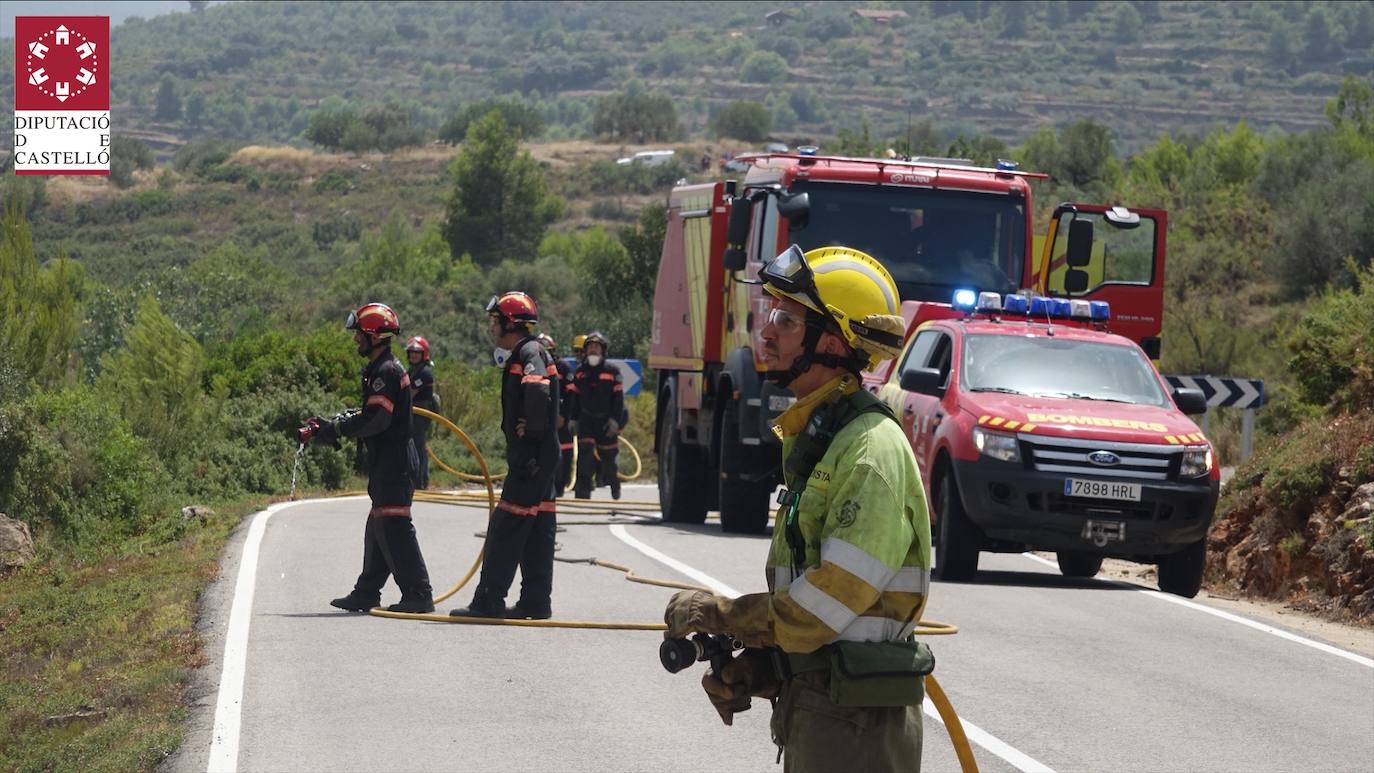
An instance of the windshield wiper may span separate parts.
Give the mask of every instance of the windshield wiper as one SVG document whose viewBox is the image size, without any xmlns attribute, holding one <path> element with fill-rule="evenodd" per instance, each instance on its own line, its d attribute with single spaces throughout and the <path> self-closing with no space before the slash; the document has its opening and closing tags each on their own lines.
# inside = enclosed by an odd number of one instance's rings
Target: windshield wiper
<svg viewBox="0 0 1374 773">
<path fill-rule="evenodd" d="M 1106 401 L 1130 404 L 1134 404 L 1133 401 L 1116 398 L 1097 396 L 1080 393 L 1052 392 L 1042 392 L 1034 394 L 1035 396 L 1052 397 L 1098 401 Z"/>
<path fill-rule="evenodd" d="M 1002 387 L 985 386 L 981 387 L 974 387 L 969 390 L 973 392 L 992 392 L 1008 394 L 1025 395 L 1026 393 L 1013 389 Z"/>
</svg>

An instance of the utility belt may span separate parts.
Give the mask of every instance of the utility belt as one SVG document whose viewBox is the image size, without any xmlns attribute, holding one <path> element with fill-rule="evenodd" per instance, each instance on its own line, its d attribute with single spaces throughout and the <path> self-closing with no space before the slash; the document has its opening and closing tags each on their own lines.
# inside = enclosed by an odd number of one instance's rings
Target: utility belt
<svg viewBox="0 0 1374 773">
<path fill-rule="evenodd" d="M 775 673 L 781 681 L 786 681 L 799 674 L 810 672 L 827 672 L 829 676 L 828 692 L 831 702 L 840 706 L 873 707 L 901 707 L 921 704 L 924 698 L 924 678 L 933 672 L 935 664 L 933 653 L 927 644 L 910 639 L 893 642 L 872 642 L 838 641 L 824 646 L 812 653 L 788 653 L 776 648 L 770 650 Z"/>
</svg>

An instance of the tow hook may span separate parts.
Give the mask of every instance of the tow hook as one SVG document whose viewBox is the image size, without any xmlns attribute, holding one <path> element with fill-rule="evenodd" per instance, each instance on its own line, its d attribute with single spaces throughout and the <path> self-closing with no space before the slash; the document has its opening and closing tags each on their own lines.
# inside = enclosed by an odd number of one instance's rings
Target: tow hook
<svg viewBox="0 0 1374 773">
<path fill-rule="evenodd" d="M 1099 548 L 1105 547 L 1111 541 L 1125 541 L 1126 523 L 1118 521 L 1097 521 L 1089 520 L 1085 522 L 1081 534 L 1082 538 L 1090 541 Z"/>
</svg>

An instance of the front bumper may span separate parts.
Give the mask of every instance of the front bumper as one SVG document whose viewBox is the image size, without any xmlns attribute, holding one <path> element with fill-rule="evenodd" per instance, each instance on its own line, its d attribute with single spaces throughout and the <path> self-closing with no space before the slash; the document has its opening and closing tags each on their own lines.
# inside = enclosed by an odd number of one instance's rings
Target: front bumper
<svg viewBox="0 0 1374 773">
<path fill-rule="evenodd" d="M 1188 482 L 1141 480 L 1140 502 L 1064 496 L 1065 474 L 1026 469 L 1023 465 L 983 458 L 975 462 L 954 460 L 954 469 L 963 503 L 971 520 L 992 540 L 1052 551 L 1071 550 L 1132 559 L 1169 555 L 1205 537 L 1214 514 L 1219 485 L 1208 478 Z"/>
</svg>

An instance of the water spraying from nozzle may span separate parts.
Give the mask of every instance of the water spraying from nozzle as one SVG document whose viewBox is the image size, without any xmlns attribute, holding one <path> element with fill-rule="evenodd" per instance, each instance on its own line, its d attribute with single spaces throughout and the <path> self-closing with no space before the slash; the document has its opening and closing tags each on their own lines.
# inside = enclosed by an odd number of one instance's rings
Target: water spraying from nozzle
<svg viewBox="0 0 1374 773">
<path fill-rule="evenodd" d="M 302 460 L 304 456 L 306 445 L 305 443 L 300 443 L 296 452 L 293 470 L 290 499 L 294 501 L 296 497 L 296 491 L 299 472 Z"/>
</svg>

